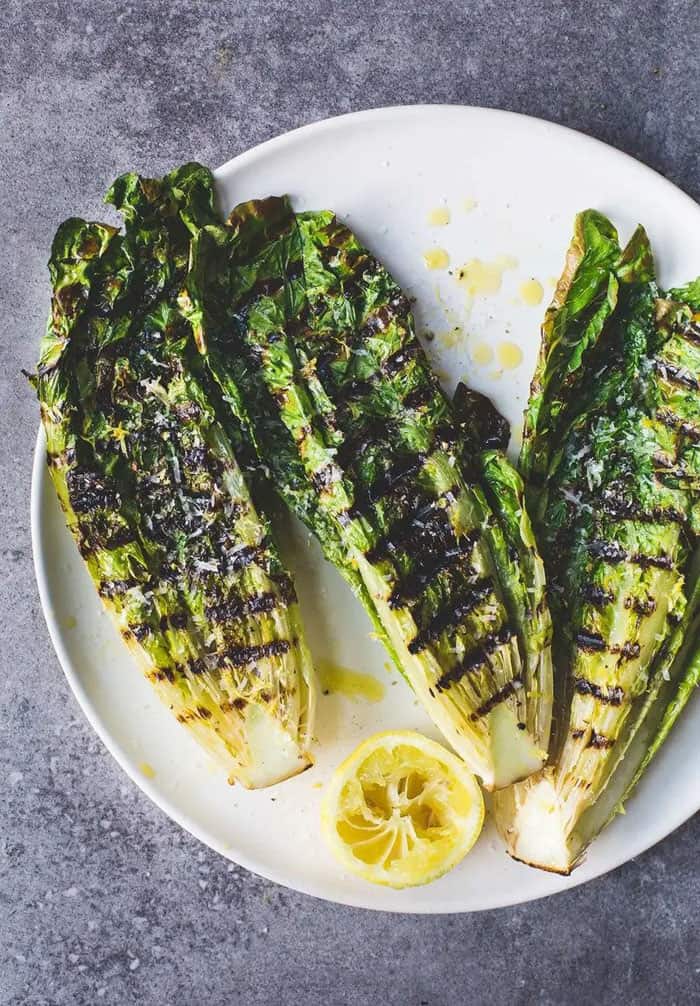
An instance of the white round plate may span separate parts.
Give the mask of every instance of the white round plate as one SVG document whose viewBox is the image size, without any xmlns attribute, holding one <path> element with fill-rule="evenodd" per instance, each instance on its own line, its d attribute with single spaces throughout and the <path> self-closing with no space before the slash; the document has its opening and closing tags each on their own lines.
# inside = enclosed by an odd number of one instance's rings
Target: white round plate
<svg viewBox="0 0 700 1006">
<path fill-rule="evenodd" d="M 222 209 L 249 198 L 289 192 L 298 209 L 331 208 L 357 232 L 414 298 L 419 331 L 435 333 L 427 348 L 449 390 L 462 377 L 492 396 L 517 429 L 537 349 L 539 321 L 563 261 L 576 211 L 594 206 L 612 217 L 624 238 L 640 220 L 650 233 L 663 283 L 682 282 L 700 273 L 700 209 L 690 198 L 646 167 L 610 147 L 559 126 L 502 111 L 454 106 L 415 106 L 360 112 L 308 126 L 266 143 L 230 161 L 216 172 Z M 438 736 L 370 632 L 369 621 L 336 572 L 321 560 L 318 548 L 298 531 L 294 565 L 313 654 L 376 676 L 386 685 L 385 698 L 377 704 L 330 694 L 319 701 L 315 767 L 301 776 L 264 792 L 231 788 L 154 696 L 102 608 L 63 521 L 44 463 L 44 442 L 40 434 L 33 473 L 32 526 L 37 579 L 51 637 L 73 691 L 101 739 L 137 784 L 174 820 L 224 856 L 276 882 L 335 902 L 401 912 L 460 912 L 514 904 L 556 892 L 598 876 L 642 852 L 677 827 L 700 807 L 696 736 L 700 727 L 700 703 L 692 703 L 622 816 L 594 844 L 586 861 L 568 880 L 511 862 L 490 825 L 468 858 L 448 876 L 424 888 L 396 892 L 372 886 L 339 870 L 321 840 L 318 819 L 322 788 L 334 767 L 365 737 L 378 729 L 413 728 Z M 458 267 L 473 259 L 504 265 L 501 289 L 470 299 L 456 278 Z M 478 342 L 496 348 L 504 340 L 517 344 L 525 355 L 521 366 L 501 373 L 497 362 L 476 364 L 470 356 Z M 534 277 L 544 286 L 545 300 L 537 305 L 523 303 L 520 285 Z M 422 256 L 433 247 L 447 251 L 452 272 L 427 269 Z M 448 225 L 430 225 L 428 215 L 440 206 L 449 211 Z"/>
</svg>

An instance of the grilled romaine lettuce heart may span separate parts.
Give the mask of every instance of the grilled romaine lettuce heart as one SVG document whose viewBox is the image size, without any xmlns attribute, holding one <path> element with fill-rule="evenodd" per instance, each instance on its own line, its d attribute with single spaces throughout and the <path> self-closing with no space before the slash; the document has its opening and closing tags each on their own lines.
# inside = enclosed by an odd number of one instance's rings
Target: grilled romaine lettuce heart
<svg viewBox="0 0 700 1006">
<path fill-rule="evenodd" d="M 645 233 L 639 228 L 623 252 L 611 223 L 591 210 L 579 216 L 564 273 L 543 327 L 542 350 L 526 418 L 521 466 L 529 486 L 536 531 L 546 564 L 554 623 L 558 729 L 552 745 L 550 767 L 498 797 L 497 819 L 513 856 L 551 871 L 569 873 L 591 840 L 619 808 L 654 751 L 658 749 L 698 673 L 692 645 L 698 614 L 696 537 L 700 523 L 700 331 L 691 306 L 661 295 L 655 283 L 652 256 Z"/>
<path fill-rule="evenodd" d="M 234 779 L 251 788 L 275 783 L 308 768 L 314 695 L 313 680 L 292 581 L 281 562 L 266 517 L 255 508 L 235 453 L 246 448 L 233 418 L 227 414 L 225 431 L 218 415 L 217 391 L 192 343 L 190 327 L 176 304 L 188 265 L 190 232 L 215 221 L 212 177 L 207 169 L 192 163 L 158 181 L 127 175 L 117 180 L 107 197 L 126 218 L 126 232 L 73 218 L 58 228 L 49 267 L 54 289 L 51 315 L 34 384 L 40 399 L 50 473 L 71 530 L 102 599 L 160 697 Z"/>
<path fill-rule="evenodd" d="M 510 604 L 512 560 L 504 534 L 479 480 L 464 469 L 465 447 L 449 400 L 445 397 L 417 339 L 408 300 L 376 258 L 329 212 L 294 214 L 286 199 L 270 198 L 237 206 L 225 227 L 205 227 L 195 238 L 184 303 L 198 344 L 231 409 L 232 420 L 245 428 L 281 497 L 318 537 L 327 558 L 337 566 L 366 608 L 381 639 L 434 722 L 488 788 L 500 788 L 541 768 L 548 740 L 551 685 L 547 661 L 532 661 L 522 638 L 527 616 Z M 522 499 L 513 503 L 512 518 L 522 514 Z"/>
</svg>

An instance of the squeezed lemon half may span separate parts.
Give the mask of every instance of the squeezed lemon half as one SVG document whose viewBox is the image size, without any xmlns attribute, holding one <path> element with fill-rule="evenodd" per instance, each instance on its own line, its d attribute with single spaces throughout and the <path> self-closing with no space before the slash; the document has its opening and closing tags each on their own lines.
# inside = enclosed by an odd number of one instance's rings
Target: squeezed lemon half
<svg viewBox="0 0 700 1006">
<path fill-rule="evenodd" d="M 391 731 L 377 734 L 362 743 L 336 770 L 328 786 L 322 805 L 322 831 L 333 852 L 343 865 L 370 882 L 397 888 L 426 884 L 438 878 L 455 866 L 473 846 L 481 831 L 484 817 L 483 797 L 477 782 L 462 761 L 439 744 L 414 731 Z"/>
</svg>

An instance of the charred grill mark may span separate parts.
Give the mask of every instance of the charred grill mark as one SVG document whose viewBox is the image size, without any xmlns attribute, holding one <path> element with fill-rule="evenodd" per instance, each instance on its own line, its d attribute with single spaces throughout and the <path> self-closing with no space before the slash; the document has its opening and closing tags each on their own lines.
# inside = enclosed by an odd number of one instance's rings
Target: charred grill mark
<svg viewBox="0 0 700 1006">
<path fill-rule="evenodd" d="M 97 474 L 86 469 L 75 468 L 68 471 L 66 478 L 68 491 L 71 505 L 76 514 L 86 514 L 98 509 L 118 509 L 120 501 L 116 488 Z"/>
<path fill-rule="evenodd" d="M 700 390 L 700 384 L 696 378 L 686 370 L 666 361 L 655 359 L 654 366 L 658 373 L 667 381 L 678 386 L 693 390 Z"/>
<path fill-rule="evenodd" d="M 628 641 L 621 646 L 619 651 L 621 660 L 630 660 L 638 658 L 640 653 L 640 644 L 637 642 Z"/>
<path fill-rule="evenodd" d="M 118 596 L 139 585 L 138 580 L 131 578 L 120 580 L 102 580 L 98 586 L 98 591 L 101 596 L 105 598 L 111 598 Z"/>
<path fill-rule="evenodd" d="M 246 568 L 258 560 L 264 550 L 262 546 L 258 547 L 250 546 L 243 546 L 227 556 L 226 557 L 226 566 L 228 571 L 233 572 Z"/>
<path fill-rule="evenodd" d="M 459 664 L 442 675 L 436 684 L 437 690 L 442 691 L 460 680 L 465 676 L 488 664 L 488 659 L 497 649 L 510 641 L 515 636 L 510 626 L 503 626 L 496 633 L 491 633 L 484 637 L 480 644 L 470 651 Z"/>
<path fill-rule="evenodd" d="M 582 588 L 582 597 L 583 601 L 590 604 L 595 607 L 600 609 L 613 601 L 615 596 L 612 593 L 597 585 L 588 583 Z"/>
<path fill-rule="evenodd" d="M 639 598 L 627 598 L 625 602 L 625 607 L 630 608 L 643 617 L 651 615 L 657 609 L 657 603 L 653 598 L 649 597 L 645 599 Z"/>
<path fill-rule="evenodd" d="M 690 422 L 677 415 L 670 410 L 666 409 L 661 409 L 657 411 L 655 418 L 665 426 L 687 437 L 694 443 L 700 442 L 700 429 Z"/>
<path fill-rule="evenodd" d="M 172 684 L 175 680 L 175 676 L 173 670 L 168 667 L 157 667 L 149 675 L 150 678 L 155 681 L 161 681 L 166 680 Z"/>
<path fill-rule="evenodd" d="M 617 564 L 627 560 L 628 556 L 626 550 L 616 543 L 599 540 L 595 540 L 590 542 L 587 549 L 590 555 L 594 558 L 609 564 Z"/>
<path fill-rule="evenodd" d="M 493 585 L 489 578 L 485 578 L 476 581 L 465 590 L 451 605 L 436 614 L 425 629 L 421 630 L 409 644 L 408 648 L 412 654 L 416 654 L 426 647 L 430 642 L 436 640 L 446 629 L 458 626 L 463 619 L 478 607 L 480 603 L 493 593 Z"/>
<path fill-rule="evenodd" d="M 593 632 L 589 632 L 585 630 L 581 630 L 574 636 L 574 641 L 577 648 L 589 652 L 602 652 L 607 649 L 607 645 L 600 634 Z"/>
<path fill-rule="evenodd" d="M 412 541 L 417 533 L 435 514 L 440 502 L 445 497 L 441 496 L 426 502 L 421 502 L 412 512 L 396 521 L 391 525 L 388 531 L 367 554 L 368 561 L 374 563 L 391 554 L 401 549 Z"/>
<path fill-rule="evenodd" d="M 591 731 L 591 736 L 587 746 L 598 749 L 609 749 L 614 745 L 615 740 L 597 732 L 593 728 Z"/>
<path fill-rule="evenodd" d="M 622 521 L 631 520 L 649 524 L 686 523 L 686 518 L 684 514 L 672 507 L 665 507 L 657 506 L 648 511 L 644 511 L 636 501 L 617 495 L 613 496 L 605 493 L 602 500 L 602 511 L 613 520 Z"/>
<path fill-rule="evenodd" d="M 214 622 L 225 622 L 240 618 L 246 615 L 271 612 L 276 606 L 279 599 L 271 592 L 265 592 L 248 598 L 234 597 L 224 602 L 207 607 L 206 614 Z"/>
<path fill-rule="evenodd" d="M 401 582 L 396 586 L 389 599 L 389 604 L 393 609 L 419 596 L 431 582 L 442 572 L 471 556 L 474 547 L 480 537 L 480 532 L 476 530 L 456 541 L 454 547 L 445 549 L 427 558 L 419 569 L 411 573 Z"/>
<path fill-rule="evenodd" d="M 647 568 L 651 567 L 666 570 L 673 570 L 673 561 L 668 555 L 660 554 L 655 556 L 642 553 L 633 553 L 629 558 L 631 562 L 643 568 Z"/>
<path fill-rule="evenodd" d="M 421 351 L 419 344 L 415 342 L 399 349 L 391 355 L 385 360 L 382 368 L 387 376 L 391 377 L 398 373 L 406 364 L 419 355 Z"/>
<path fill-rule="evenodd" d="M 621 705 L 624 699 L 625 694 L 623 689 L 618 686 L 608 686 L 604 688 L 597 684 L 585 678 L 578 677 L 574 679 L 574 689 L 577 694 L 585 696 L 590 695 L 598 701 L 604 704 L 615 706 Z"/>
<path fill-rule="evenodd" d="M 212 712 L 202 705 L 198 705 L 195 709 L 189 709 L 177 714 L 176 718 L 181 724 L 185 724 L 194 720 L 197 719 L 207 720 L 211 718 Z"/>
<path fill-rule="evenodd" d="M 377 503 L 403 481 L 421 470 L 426 460 L 426 454 L 420 453 L 400 460 L 378 478 L 367 491 L 369 502 L 373 504 Z"/>
<path fill-rule="evenodd" d="M 522 678 L 516 677 L 512 681 L 508 682 L 489 699 L 479 707 L 475 712 L 471 714 L 470 719 L 474 722 L 491 712 L 495 707 L 516 693 L 517 690 L 523 686 Z"/>
<path fill-rule="evenodd" d="M 652 555 L 641 553 L 628 553 L 623 547 L 616 543 L 597 540 L 588 544 L 588 552 L 594 558 L 609 564 L 617 564 L 623 562 L 628 562 L 644 568 L 652 567 L 667 570 L 673 569 L 673 560 L 666 554 Z"/>
<path fill-rule="evenodd" d="M 146 623 L 136 623 L 129 626 L 129 631 L 137 641 L 141 642 L 153 631 L 150 625 Z"/>
<path fill-rule="evenodd" d="M 206 662 L 203 658 L 197 658 L 190 661 L 187 666 L 192 675 L 197 676 L 206 673 L 208 670 L 208 666 Z"/>
<path fill-rule="evenodd" d="M 290 642 L 286 640 L 274 640 L 263 644 L 228 648 L 225 654 L 226 659 L 235 667 L 240 667 L 267 658 L 286 654 L 290 649 Z"/>
</svg>

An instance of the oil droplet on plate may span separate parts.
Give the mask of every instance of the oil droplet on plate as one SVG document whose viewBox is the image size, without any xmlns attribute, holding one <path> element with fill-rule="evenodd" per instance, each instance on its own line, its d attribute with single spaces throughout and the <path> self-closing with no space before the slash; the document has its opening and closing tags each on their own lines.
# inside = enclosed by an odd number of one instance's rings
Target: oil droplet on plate
<svg viewBox="0 0 700 1006">
<path fill-rule="evenodd" d="M 542 301 L 544 294 L 543 286 L 538 280 L 531 278 L 520 285 L 519 291 L 522 302 L 528 306 L 538 306 Z"/>
<path fill-rule="evenodd" d="M 149 779 L 154 779 L 156 776 L 156 770 L 149 763 L 144 761 L 139 764 L 139 769 L 144 776 Z"/>
<path fill-rule="evenodd" d="M 445 206 L 435 208 L 428 213 L 428 222 L 430 226 L 446 226 L 450 221 L 450 210 Z"/>
<path fill-rule="evenodd" d="M 500 256 L 491 263 L 477 259 L 473 259 L 464 264 L 456 273 L 457 282 L 466 289 L 470 296 L 495 294 L 500 290 L 504 271 L 517 267 L 517 260 L 509 256 Z"/>
<path fill-rule="evenodd" d="M 423 253 L 423 257 L 426 268 L 433 270 L 444 270 L 449 266 L 450 260 L 447 251 L 441 248 L 434 248 Z"/>
<path fill-rule="evenodd" d="M 522 363 L 523 357 L 522 351 L 518 345 L 512 342 L 506 341 L 502 341 L 497 348 L 497 356 L 500 366 L 504 369 L 515 369 Z"/>
<path fill-rule="evenodd" d="M 472 198 L 465 198 L 462 203 L 462 210 L 465 212 L 470 212 L 478 206 L 478 204 L 476 200 Z"/>
<path fill-rule="evenodd" d="M 74 629 L 77 625 L 77 619 L 72 615 L 68 615 L 63 622 L 65 629 L 69 630 Z"/>
<path fill-rule="evenodd" d="M 338 693 L 352 699 L 360 698 L 370 702 L 380 701 L 384 696 L 384 685 L 372 676 L 341 666 L 325 660 L 316 661 L 316 666 L 319 676 L 321 687 L 324 692 Z"/>
<path fill-rule="evenodd" d="M 446 349 L 452 349 L 460 342 L 464 334 L 461 326 L 456 325 L 451 328 L 438 334 L 439 341 L 441 346 Z"/>
<path fill-rule="evenodd" d="M 486 342 L 480 341 L 470 347 L 470 356 L 473 362 L 481 367 L 489 364 L 493 361 L 494 355 L 492 347 Z"/>
</svg>

